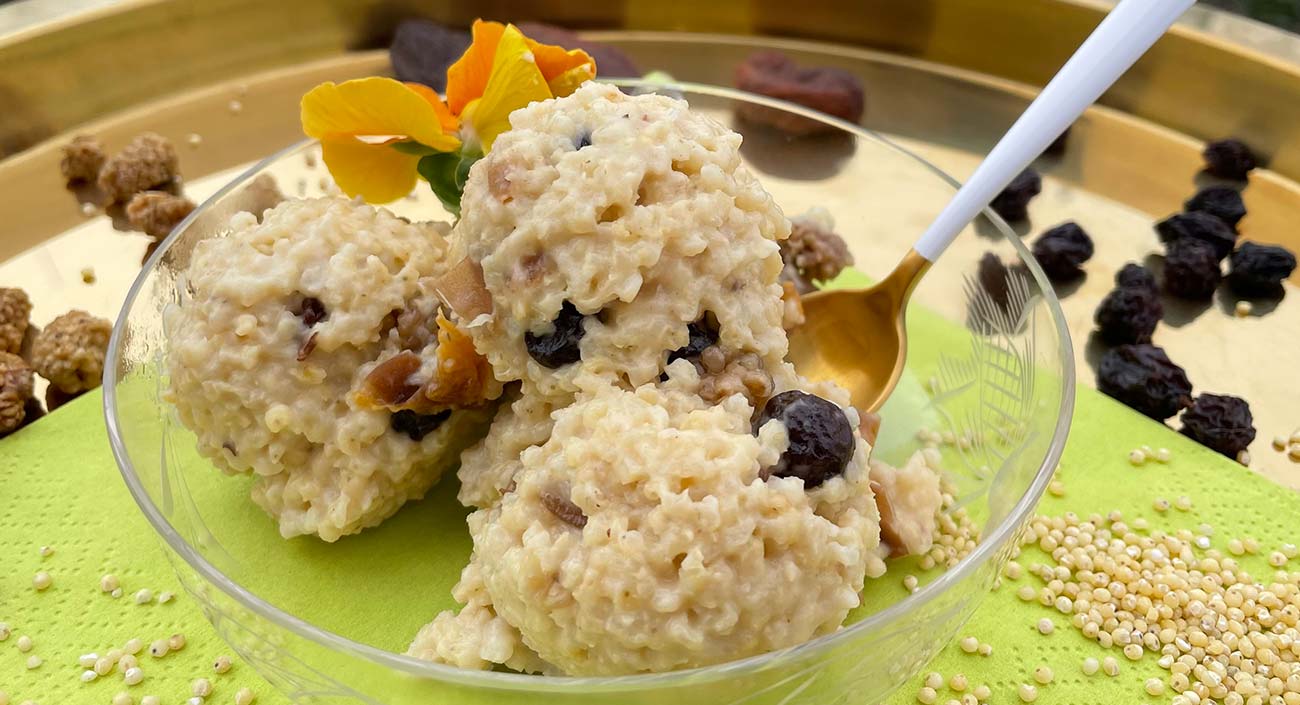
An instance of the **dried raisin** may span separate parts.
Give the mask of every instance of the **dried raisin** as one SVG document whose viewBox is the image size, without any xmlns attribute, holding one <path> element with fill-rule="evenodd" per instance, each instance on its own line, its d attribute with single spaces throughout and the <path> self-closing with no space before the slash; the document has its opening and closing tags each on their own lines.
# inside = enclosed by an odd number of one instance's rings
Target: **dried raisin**
<svg viewBox="0 0 1300 705">
<path fill-rule="evenodd" d="M 770 474 L 780 477 L 798 477 L 804 481 L 806 489 L 811 489 L 842 473 L 854 451 L 855 440 L 852 428 L 842 410 L 833 403 L 820 397 L 797 390 L 792 390 L 778 394 L 767 401 L 754 423 L 755 432 L 770 420 L 777 419 L 785 426 L 789 445 L 776 464 L 768 470 Z"/>
<path fill-rule="evenodd" d="M 1247 213 L 1242 197 L 1238 190 L 1225 186 L 1212 186 L 1202 189 L 1184 203 L 1185 210 L 1191 212 L 1203 212 L 1217 217 L 1235 230 L 1239 222 Z"/>
<path fill-rule="evenodd" d="M 1154 275 L 1146 268 L 1135 263 L 1128 263 L 1115 275 L 1115 282 L 1118 287 L 1146 289 L 1157 294 L 1158 288 Z"/>
<path fill-rule="evenodd" d="M 390 425 L 393 431 L 407 435 L 412 441 L 419 442 L 426 436 L 436 430 L 452 415 L 450 410 L 428 415 L 422 415 L 410 410 L 401 410 L 392 414 L 390 418 Z"/>
<path fill-rule="evenodd" d="M 1173 215 L 1157 224 L 1156 229 L 1161 241 L 1167 245 L 1183 240 L 1192 239 L 1201 241 L 1212 246 L 1219 261 L 1228 256 L 1235 246 L 1237 235 L 1223 220 L 1208 213 L 1197 211 L 1192 211 Z"/>
<path fill-rule="evenodd" d="M 1007 222 L 1019 222 L 1027 219 L 1027 207 L 1031 199 L 1040 193 L 1042 185 L 1041 178 L 1038 172 L 1032 168 L 1027 168 L 1013 179 L 988 205 Z"/>
<path fill-rule="evenodd" d="M 1282 282 L 1291 275 L 1297 265 L 1296 256 L 1284 247 L 1257 244 L 1246 241 L 1232 255 L 1230 259 L 1229 285 L 1239 294 L 1246 296 L 1275 297 L 1282 293 Z"/>
<path fill-rule="evenodd" d="M 1154 277 L 1143 267 L 1129 262 L 1115 277 L 1116 287 L 1102 300 L 1095 313 L 1094 318 L 1101 338 L 1111 344 L 1148 343 L 1163 314 L 1163 307 L 1159 298 Z"/>
<path fill-rule="evenodd" d="M 1156 420 L 1166 420 L 1191 403 L 1191 384 L 1184 370 L 1170 360 L 1163 349 L 1149 344 L 1131 344 L 1114 347 L 1101 358 L 1097 373 L 1097 385 L 1099 390 L 1141 413 Z"/>
<path fill-rule="evenodd" d="M 688 324 L 688 344 L 669 353 L 668 362 L 671 363 L 679 359 L 697 360 L 705 349 L 717 343 L 718 333 L 703 316 L 699 321 Z"/>
<path fill-rule="evenodd" d="M 1055 282 L 1069 281 L 1081 275 L 1083 271 L 1081 265 L 1090 259 L 1094 253 L 1094 245 L 1089 235 L 1075 222 L 1069 221 L 1048 230 L 1035 241 L 1032 247 L 1032 252 L 1049 279 Z"/>
<path fill-rule="evenodd" d="M 1164 261 L 1164 289 L 1175 296 L 1189 299 L 1202 300 L 1210 298 L 1221 280 L 1222 276 L 1219 258 L 1212 246 L 1200 240 L 1187 238 L 1173 242 L 1169 247 Z"/>
<path fill-rule="evenodd" d="M 1233 396 L 1201 393 L 1181 415 L 1182 433 L 1204 445 L 1233 459 L 1254 440 L 1256 433 L 1249 405 L 1245 400 Z"/>
<path fill-rule="evenodd" d="M 1226 139 L 1208 143 L 1202 153 L 1205 160 L 1205 171 L 1212 175 L 1227 179 L 1242 181 L 1247 180 L 1249 171 L 1253 170 L 1257 165 L 1256 157 L 1246 145 L 1237 139 Z"/>
<path fill-rule="evenodd" d="M 328 312 L 321 300 L 315 297 L 304 297 L 297 308 L 293 313 L 302 318 L 304 326 L 313 327 L 315 324 L 328 318 Z"/>
<path fill-rule="evenodd" d="M 584 322 L 585 318 L 572 303 L 565 301 L 553 322 L 551 333 L 537 333 L 525 332 L 525 345 L 531 357 L 537 362 L 547 368 L 554 369 L 576 362 L 581 358 L 580 343 L 585 333 Z"/>
</svg>

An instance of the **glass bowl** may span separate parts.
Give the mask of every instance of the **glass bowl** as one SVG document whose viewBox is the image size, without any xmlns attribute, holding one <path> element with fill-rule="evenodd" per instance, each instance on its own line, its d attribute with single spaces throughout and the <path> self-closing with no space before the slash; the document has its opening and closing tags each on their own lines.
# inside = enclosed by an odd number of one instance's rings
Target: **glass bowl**
<svg viewBox="0 0 1300 705">
<path fill-rule="evenodd" d="M 240 479 L 224 477 L 194 452 L 194 441 L 163 397 L 167 341 L 162 312 L 184 296 L 184 273 L 195 242 L 222 234 L 232 213 L 257 207 L 258 192 L 244 187 L 264 173 L 305 193 L 318 190 L 319 170 L 307 176 L 317 145 L 303 142 L 263 161 L 215 194 L 176 229 L 150 258 L 126 299 L 111 339 L 103 398 L 111 445 L 129 490 L 159 535 L 181 581 L 225 640 L 272 684 L 296 701 L 319 703 L 513 703 L 722 705 L 732 703 L 878 703 L 917 671 L 952 637 L 988 592 L 1053 473 L 1065 442 L 1073 406 L 1074 372 L 1068 332 L 1053 290 L 1023 244 L 997 216 L 987 211 L 931 270 L 916 290 L 908 320 L 911 344 L 903 380 L 885 408 L 875 455 L 896 464 L 924 445 L 940 447 L 956 503 L 981 529 L 979 545 L 952 565 L 928 571 L 909 558 L 864 589 L 864 603 L 841 630 L 792 648 L 710 667 L 668 673 L 599 678 L 548 677 L 495 671 L 465 671 L 400 655 L 418 627 L 453 603 L 448 592 L 470 549 L 451 476 L 381 526 L 329 545 L 312 538 L 281 540 L 272 521 L 253 506 Z M 744 135 L 743 158 L 788 215 L 823 207 L 849 242 L 862 280 L 885 275 L 953 193 L 957 182 L 888 138 L 787 103 L 717 87 L 627 83 L 625 90 L 670 90 Z M 450 220 L 426 190 L 391 207 L 407 217 Z M 922 586 L 911 594 L 900 585 L 903 573 L 922 575 Z M 817 129 L 819 134 L 795 137 L 771 125 Z"/>
</svg>

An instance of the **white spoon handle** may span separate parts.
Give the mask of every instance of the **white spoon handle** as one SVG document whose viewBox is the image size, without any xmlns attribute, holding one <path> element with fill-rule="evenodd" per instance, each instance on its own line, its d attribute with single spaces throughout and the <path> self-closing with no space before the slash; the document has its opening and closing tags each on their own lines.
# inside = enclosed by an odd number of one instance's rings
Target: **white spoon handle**
<svg viewBox="0 0 1300 705">
<path fill-rule="evenodd" d="M 1104 19 L 997 144 L 917 242 L 914 248 L 925 259 L 934 262 L 955 238 L 1003 188 L 1067 128 L 1150 47 L 1195 0 L 1123 0 Z"/>
</svg>

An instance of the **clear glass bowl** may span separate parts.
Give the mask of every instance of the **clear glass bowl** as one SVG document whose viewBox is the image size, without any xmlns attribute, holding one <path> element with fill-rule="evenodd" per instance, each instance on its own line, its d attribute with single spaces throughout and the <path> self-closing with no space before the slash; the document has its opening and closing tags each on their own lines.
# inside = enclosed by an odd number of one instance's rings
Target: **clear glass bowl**
<svg viewBox="0 0 1300 705">
<path fill-rule="evenodd" d="M 184 586 L 194 595 L 223 638 L 277 688 L 297 701 L 318 703 L 510 703 L 723 705 L 733 703 L 878 703 L 918 670 L 952 637 L 988 592 L 1053 473 L 1066 439 L 1073 405 L 1074 377 L 1068 332 L 1053 290 L 1021 241 L 993 213 L 986 213 L 930 271 L 915 292 L 908 323 L 911 345 L 904 380 L 883 411 L 884 424 L 875 454 L 897 464 L 929 438 L 940 439 L 953 492 L 983 532 L 979 546 L 948 570 L 923 573 L 913 561 L 868 584 L 863 605 L 840 631 L 789 649 L 711 667 L 669 673 L 608 678 L 566 678 L 461 670 L 400 655 L 417 627 L 450 603 L 447 580 L 429 579 L 422 567 L 439 560 L 453 577 L 468 555 L 468 540 L 446 538 L 420 545 L 384 546 L 385 532 L 454 495 L 454 478 L 446 477 L 424 502 L 405 508 L 387 524 L 329 546 L 313 539 L 280 540 L 271 521 L 252 507 L 239 480 L 224 477 L 193 452 L 193 440 L 163 398 L 167 341 L 162 312 L 183 296 L 183 274 L 196 241 L 221 236 L 232 213 L 251 208 L 255 196 L 242 187 L 263 173 L 303 189 L 305 154 L 318 147 L 306 142 L 268 158 L 212 197 L 173 232 L 143 268 L 122 309 L 110 346 L 103 396 L 111 445 L 128 487 L 157 532 Z M 679 84 L 677 94 L 744 135 L 743 157 L 788 214 L 824 207 L 851 245 L 859 270 L 872 279 L 886 274 L 952 194 L 955 181 L 902 147 L 876 134 L 789 104 L 722 88 Z M 754 121 L 797 118 L 819 124 L 826 133 L 797 139 Z M 394 205 L 399 213 L 427 219 L 448 218 L 426 194 Z M 924 574 L 922 587 L 911 595 L 899 587 L 902 573 Z M 980 273 L 980 259 L 991 252 L 1009 267 Z M 404 621 L 403 634 L 375 633 L 373 625 Z M 231 521 L 231 512 L 246 511 L 244 520 Z"/>
</svg>

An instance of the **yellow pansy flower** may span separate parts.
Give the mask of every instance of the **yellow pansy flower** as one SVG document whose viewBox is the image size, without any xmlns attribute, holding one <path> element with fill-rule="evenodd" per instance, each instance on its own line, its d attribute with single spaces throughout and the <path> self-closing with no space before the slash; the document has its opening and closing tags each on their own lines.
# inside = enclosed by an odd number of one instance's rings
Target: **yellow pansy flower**
<svg viewBox="0 0 1300 705">
<path fill-rule="evenodd" d="M 473 41 L 465 54 L 448 69 L 447 103 L 428 87 L 377 77 L 321 84 L 305 95 L 300 106 L 304 133 L 321 141 L 324 161 L 341 190 L 350 196 L 360 195 L 369 202 L 389 202 L 409 193 L 420 174 L 430 181 L 443 204 L 458 208 L 459 193 L 468 164 L 490 149 L 497 136 L 509 128 L 508 115 L 534 101 L 567 95 L 595 75 L 595 63 L 586 52 L 541 44 L 527 38 L 515 26 L 479 20 L 472 25 Z"/>
</svg>

